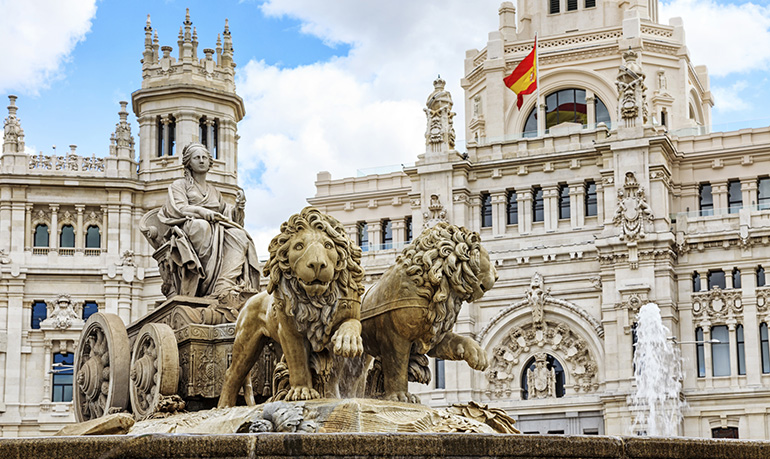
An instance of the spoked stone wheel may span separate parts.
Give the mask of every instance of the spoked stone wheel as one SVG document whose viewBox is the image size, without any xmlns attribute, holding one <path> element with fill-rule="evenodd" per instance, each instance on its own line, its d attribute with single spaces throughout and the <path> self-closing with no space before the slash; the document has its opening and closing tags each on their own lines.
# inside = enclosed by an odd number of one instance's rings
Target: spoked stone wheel
<svg viewBox="0 0 770 459">
<path fill-rule="evenodd" d="M 81 334 L 75 361 L 74 405 L 76 417 L 79 422 L 87 421 L 108 414 L 125 410 L 128 405 L 128 382 L 130 358 L 129 342 L 125 325 L 118 315 L 107 313 L 94 313 L 87 321 Z"/>
<path fill-rule="evenodd" d="M 145 419 L 157 411 L 158 403 L 166 396 L 176 395 L 179 375 L 179 359 L 176 339 L 173 331 L 168 325 L 157 323 L 148 323 L 142 327 L 135 342 L 131 360 L 130 383 L 130 400 L 134 415 L 137 420 Z"/>
</svg>

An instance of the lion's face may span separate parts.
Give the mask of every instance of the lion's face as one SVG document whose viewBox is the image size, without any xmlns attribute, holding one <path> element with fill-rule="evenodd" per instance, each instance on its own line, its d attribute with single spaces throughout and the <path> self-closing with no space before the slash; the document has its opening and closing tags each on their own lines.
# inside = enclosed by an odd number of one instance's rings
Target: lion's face
<svg viewBox="0 0 770 459">
<path fill-rule="evenodd" d="M 311 228 L 301 230 L 294 235 L 288 249 L 288 260 L 290 269 L 298 279 L 301 286 L 309 296 L 316 297 L 325 293 L 334 279 L 335 271 L 339 256 L 334 243 L 324 232 Z"/>
<path fill-rule="evenodd" d="M 474 286 L 474 291 L 470 300 L 472 302 L 482 297 L 484 293 L 491 289 L 498 278 L 498 275 L 496 269 L 490 261 L 489 254 L 485 248 L 480 247 L 480 270 L 478 277 L 479 282 L 478 285 Z"/>
</svg>

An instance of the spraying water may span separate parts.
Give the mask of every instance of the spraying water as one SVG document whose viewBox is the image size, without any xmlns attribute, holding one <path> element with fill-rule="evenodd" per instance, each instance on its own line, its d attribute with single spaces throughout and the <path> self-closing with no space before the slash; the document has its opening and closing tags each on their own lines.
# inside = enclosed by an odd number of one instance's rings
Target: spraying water
<svg viewBox="0 0 770 459">
<path fill-rule="evenodd" d="M 682 417 L 683 403 L 680 399 L 682 372 L 681 358 L 679 352 L 668 339 L 671 331 L 663 325 L 659 307 L 653 303 L 648 303 L 641 308 L 637 317 L 637 340 L 634 357 L 636 387 L 631 397 L 632 409 L 636 413 L 633 429 L 642 431 L 651 436 L 676 436 Z"/>
</svg>

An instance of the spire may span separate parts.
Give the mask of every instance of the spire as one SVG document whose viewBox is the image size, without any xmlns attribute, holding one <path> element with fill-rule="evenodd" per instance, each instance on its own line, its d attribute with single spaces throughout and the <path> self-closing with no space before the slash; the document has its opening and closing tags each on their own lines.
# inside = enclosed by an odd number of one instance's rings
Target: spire
<svg viewBox="0 0 770 459">
<path fill-rule="evenodd" d="M 222 57 L 223 57 L 221 65 L 226 69 L 227 69 L 234 65 L 233 58 L 233 50 L 232 45 L 231 34 L 229 28 L 229 21 L 230 20 L 226 19 L 223 33 L 224 41 L 223 52 Z"/>
<path fill-rule="evenodd" d="M 183 24 L 184 26 L 184 41 L 186 42 L 190 42 L 191 40 L 191 27 L 192 23 L 190 19 L 189 8 L 186 8 L 186 11 L 185 20 Z"/>
<path fill-rule="evenodd" d="M 143 53 L 143 58 L 142 62 L 145 66 L 154 63 L 153 54 L 152 38 L 152 34 L 153 30 L 151 24 L 150 16 L 148 13 L 146 24 L 144 29 L 145 31 L 145 49 Z"/>
<path fill-rule="evenodd" d="M 3 154 L 24 153 L 24 133 L 19 120 L 16 115 L 18 108 L 15 104 L 17 96 L 13 95 L 9 95 L 8 117 L 5 119 L 4 128 Z"/>
<path fill-rule="evenodd" d="M 192 39 L 192 57 L 197 60 L 197 51 L 198 43 L 197 30 L 194 26 L 193 28 Z"/>
<path fill-rule="evenodd" d="M 122 149 L 133 150 L 134 143 L 134 139 L 131 133 L 131 127 L 128 121 L 128 113 L 127 108 L 128 102 L 124 101 L 120 101 L 119 121 L 116 125 L 115 131 L 111 137 L 111 141 L 114 142 L 118 149 L 115 153 L 117 157 Z M 128 159 L 133 157 L 133 153 L 132 151 L 127 155 Z"/>
<path fill-rule="evenodd" d="M 222 34 L 217 34 L 216 50 L 217 60 L 216 58 L 217 65 L 221 65 L 222 46 L 221 35 Z"/>
<path fill-rule="evenodd" d="M 178 57 L 179 61 L 182 61 L 184 57 L 183 51 L 184 37 L 183 26 L 180 26 L 177 43 L 178 45 Z"/>
</svg>

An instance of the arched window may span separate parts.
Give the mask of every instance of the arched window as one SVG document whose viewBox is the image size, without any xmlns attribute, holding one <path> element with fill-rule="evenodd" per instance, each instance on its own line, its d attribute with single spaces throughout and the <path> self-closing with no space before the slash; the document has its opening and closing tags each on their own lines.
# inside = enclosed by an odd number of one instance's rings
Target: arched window
<svg viewBox="0 0 770 459">
<path fill-rule="evenodd" d="M 565 382 L 565 377 L 564 370 L 559 361 L 550 354 L 546 354 L 546 358 L 545 371 L 549 373 L 553 369 L 555 380 L 555 397 L 563 397 L 565 392 L 564 386 Z M 537 356 L 532 356 L 527 362 L 524 367 L 521 377 L 522 399 L 529 399 L 529 390 L 528 377 L 530 372 L 533 372 L 535 380 L 537 377 L 538 368 Z"/>
<path fill-rule="evenodd" d="M 588 114 L 585 89 L 571 88 L 557 91 L 546 96 L 546 117 L 545 128 L 549 129 L 563 122 L 571 122 L 585 125 L 593 123 L 611 123 L 611 118 L 607 107 L 599 97 L 594 96 L 595 120 L 588 119 Z M 522 137 L 537 137 L 537 106 L 529 114 L 526 120 Z"/>
<path fill-rule="evenodd" d="M 101 238 L 100 231 L 99 227 L 95 225 L 92 225 L 87 228 L 86 237 L 86 243 L 85 248 L 101 248 Z"/>
<path fill-rule="evenodd" d="M 75 248 L 75 236 L 74 227 L 71 225 L 65 225 L 61 227 L 59 247 L 64 248 Z"/>
<path fill-rule="evenodd" d="M 48 226 L 45 224 L 38 224 L 35 229 L 34 238 L 34 247 L 49 247 L 49 239 Z"/>
</svg>

